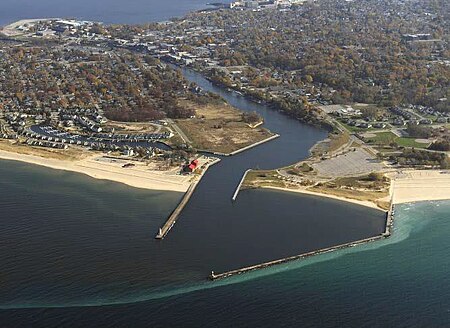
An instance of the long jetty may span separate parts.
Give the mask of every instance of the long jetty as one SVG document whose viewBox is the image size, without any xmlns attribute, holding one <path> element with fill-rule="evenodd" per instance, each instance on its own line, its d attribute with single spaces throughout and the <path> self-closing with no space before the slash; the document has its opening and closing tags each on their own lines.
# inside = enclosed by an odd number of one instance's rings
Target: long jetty
<svg viewBox="0 0 450 328">
<path fill-rule="evenodd" d="M 225 153 L 212 151 L 208 150 L 197 150 L 202 153 L 209 154 L 226 157 L 235 155 L 242 152 L 255 147 L 264 143 L 268 142 L 277 138 L 281 136 L 278 134 L 274 134 L 274 135 L 269 137 L 265 139 L 252 144 L 229 153 Z"/>
<path fill-rule="evenodd" d="M 249 171 L 251 171 L 251 169 L 247 169 L 244 173 L 234 193 L 232 197 L 232 200 L 235 201 L 238 195 L 242 185 Z"/>
<path fill-rule="evenodd" d="M 385 231 L 381 234 L 376 236 L 363 239 L 338 245 L 317 250 L 288 257 L 259 264 L 225 272 L 217 274 L 212 271 L 209 277 L 210 280 L 215 280 L 227 278 L 229 277 L 246 273 L 253 271 L 262 269 L 296 260 L 304 259 L 310 257 L 335 251 L 368 243 L 387 238 L 392 234 L 394 209 L 392 204 L 390 208 L 386 213 L 386 227 Z"/>
<path fill-rule="evenodd" d="M 170 215 L 163 226 L 159 230 L 155 238 L 161 240 L 165 238 L 176 222 L 176 221 L 184 208 L 187 204 L 195 190 L 201 179 L 206 172 L 209 167 L 219 162 L 221 160 L 217 158 L 206 166 L 203 172 L 201 177 L 196 181 L 191 184 L 186 192 L 180 202 Z"/>
<path fill-rule="evenodd" d="M 164 238 L 168 233 L 174 225 L 180 214 L 188 202 L 192 195 L 195 190 L 195 188 L 198 183 L 198 181 L 196 181 L 191 184 L 182 199 L 178 205 L 171 214 L 165 223 L 159 230 L 158 234 L 154 237 L 157 239 L 164 239 Z"/>
<path fill-rule="evenodd" d="M 277 138 L 281 136 L 278 134 L 274 134 L 274 135 L 270 137 L 255 143 L 239 149 L 234 151 L 229 154 L 230 156 L 235 155 L 242 152 L 257 146 L 264 143 L 268 142 Z"/>
</svg>

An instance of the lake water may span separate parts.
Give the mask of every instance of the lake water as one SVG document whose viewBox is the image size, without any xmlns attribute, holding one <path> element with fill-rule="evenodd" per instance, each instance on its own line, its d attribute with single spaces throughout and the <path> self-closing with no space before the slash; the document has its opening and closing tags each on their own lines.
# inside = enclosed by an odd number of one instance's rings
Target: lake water
<svg viewBox="0 0 450 328">
<path fill-rule="evenodd" d="M 276 327 L 375 327 L 444 327 L 449 320 L 449 262 L 450 202 L 432 202 L 398 206 L 393 238 L 387 240 L 287 264 L 216 282 L 205 280 L 211 270 L 222 271 L 378 234 L 383 230 L 384 218 L 379 211 L 337 201 L 265 190 L 241 192 L 236 203 L 230 201 L 233 190 L 243 171 L 250 167 L 271 168 L 288 164 L 307 156 L 309 147 L 326 135 L 324 131 L 303 125 L 278 113 L 214 86 L 193 72 L 185 71 L 185 75 L 206 89 L 219 93 L 235 106 L 245 110 L 256 110 L 265 117 L 266 125 L 272 130 L 281 134 L 281 138 L 225 160 L 210 169 L 172 231 L 164 241 L 153 240 L 154 234 L 182 195 L 176 193 L 141 190 L 110 182 L 95 180 L 81 175 L 7 161 L 0 161 L 0 327 L 199 327 L 203 326 Z M 0 4 L 0 23 L 28 17 L 69 16 L 113 23 L 163 20 L 203 6 L 201 1 L 49 1 L 2 0 Z"/>
<path fill-rule="evenodd" d="M 106 23 L 125 23 L 129 24 L 144 23 L 152 21 L 161 21 L 180 16 L 192 11 L 208 8 L 207 4 L 209 0 L 97 0 L 1 0 L 0 3 L 0 25 L 7 24 L 20 19 L 56 17 L 63 18 L 75 18 L 83 20 L 99 21 Z M 225 0 L 224 2 L 230 2 L 229 0 Z"/>
</svg>

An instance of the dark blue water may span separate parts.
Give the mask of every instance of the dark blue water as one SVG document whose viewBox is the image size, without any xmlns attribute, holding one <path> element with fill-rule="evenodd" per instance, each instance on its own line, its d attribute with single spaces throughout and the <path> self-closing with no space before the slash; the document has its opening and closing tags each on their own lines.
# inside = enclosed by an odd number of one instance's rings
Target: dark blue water
<svg viewBox="0 0 450 328">
<path fill-rule="evenodd" d="M 233 280 L 211 283 L 206 278 L 211 270 L 219 272 L 271 260 L 378 234 L 384 230 L 384 214 L 379 211 L 332 200 L 264 190 L 242 192 L 237 202 L 231 203 L 231 196 L 244 170 L 251 167 L 272 168 L 289 164 L 307 156 L 309 148 L 317 141 L 325 137 L 327 132 L 300 123 L 268 108 L 248 101 L 244 98 L 216 88 L 195 73 L 186 71 L 186 76 L 208 90 L 218 92 L 232 104 L 244 110 L 256 110 L 265 117 L 266 126 L 281 134 L 280 138 L 235 156 L 223 160 L 208 171 L 168 237 L 163 241 L 157 241 L 153 237 L 181 195 L 133 189 L 119 184 L 95 180 L 76 174 L 51 170 L 14 162 L 2 161 L 0 169 L 0 193 L 6 195 L 0 201 L 3 210 L 0 231 L 0 262 L 2 266 L 0 285 L 0 306 L 4 310 L 7 325 L 23 325 L 15 319 L 17 313 L 26 317 L 34 313 L 33 308 L 62 308 L 50 324 L 59 326 L 66 322 L 73 326 L 73 312 L 65 312 L 67 307 L 119 306 L 163 298 L 191 291 L 214 288 Z M 44 316 L 37 314 L 33 325 L 46 325 Z M 119 325 L 115 319 L 107 325 Z"/>
<path fill-rule="evenodd" d="M 205 279 L 211 270 L 222 271 L 378 234 L 383 230 L 384 219 L 380 212 L 337 201 L 264 190 L 242 192 L 235 204 L 229 200 L 243 170 L 250 167 L 273 168 L 289 164 L 307 156 L 309 147 L 326 135 L 325 131 L 306 126 L 271 110 L 214 87 L 195 73 L 185 72 L 186 76 L 206 89 L 219 93 L 235 106 L 245 110 L 256 110 L 265 117 L 266 127 L 281 134 L 281 138 L 224 161 L 210 169 L 174 228 L 163 242 L 153 240 L 154 235 L 181 196 L 177 193 L 155 192 L 135 189 L 119 184 L 91 179 L 81 175 L 7 161 L 0 161 L 0 303 L 0 327 L 200 327 L 204 326 L 271 327 L 343 327 L 445 327 L 449 317 L 448 242 L 450 203 L 427 203 L 399 208 L 394 237 L 385 241 L 296 262 L 212 283 Z M 179 1 L 174 11 L 170 1 L 107 1 L 73 2 L 31 1 L 27 2 L 2 0 L 0 4 L 0 12 L 9 22 L 18 18 L 67 15 L 110 22 L 135 22 L 164 19 L 196 1 Z M 50 4 L 55 5 L 53 13 L 44 8 Z"/>
<path fill-rule="evenodd" d="M 159 0 L 75 0 L 71 1 L 65 0 L 0 0 L 0 26 L 22 19 L 35 18 L 74 18 L 82 20 L 98 21 L 106 23 L 120 23 L 133 24 L 167 20 L 174 17 L 178 17 L 192 11 L 208 8 L 207 7 L 208 0 L 167 0 L 163 1 Z M 227 0 L 223 2 L 231 2 Z"/>
</svg>

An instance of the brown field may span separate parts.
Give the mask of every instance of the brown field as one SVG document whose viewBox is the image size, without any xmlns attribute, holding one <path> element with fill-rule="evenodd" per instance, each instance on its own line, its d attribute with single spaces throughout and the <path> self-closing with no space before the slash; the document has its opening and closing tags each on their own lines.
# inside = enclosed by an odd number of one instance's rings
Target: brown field
<svg viewBox="0 0 450 328">
<path fill-rule="evenodd" d="M 196 118 L 188 119 L 177 119 L 176 123 L 192 142 L 192 146 L 198 149 L 224 153 L 229 153 L 274 135 L 266 129 L 259 127 L 253 129 L 244 122 L 242 120 L 240 111 L 226 104 L 220 105 L 198 105 L 184 101 L 182 105 L 195 107 L 196 113 Z"/>
<path fill-rule="evenodd" d="M 161 130 L 161 127 L 151 123 L 145 122 L 126 122 L 108 121 L 105 126 L 109 128 L 114 128 L 116 133 L 138 134 L 143 133 L 157 133 L 157 131 Z"/>
<path fill-rule="evenodd" d="M 70 147 L 65 150 L 54 149 L 42 147 L 35 147 L 15 142 L 0 140 L 0 150 L 17 153 L 20 154 L 37 156 L 41 157 L 61 160 L 72 161 L 80 160 L 86 158 L 90 156 L 89 152 L 80 148 Z"/>
</svg>

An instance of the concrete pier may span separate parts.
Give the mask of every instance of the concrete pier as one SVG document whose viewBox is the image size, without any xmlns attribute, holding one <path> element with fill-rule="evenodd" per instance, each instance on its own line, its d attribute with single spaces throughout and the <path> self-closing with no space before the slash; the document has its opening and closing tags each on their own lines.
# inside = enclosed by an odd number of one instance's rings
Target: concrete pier
<svg viewBox="0 0 450 328">
<path fill-rule="evenodd" d="M 238 195 L 242 185 L 249 171 L 251 171 L 251 169 L 249 169 L 245 171 L 232 197 L 232 200 L 235 201 Z"/>
<path fill-rule="evenodd" d="M 191 197 L 199 181 L 196 181 L 190 185 L 187 191 L 178 205 L 175 209 L 171 214 L 163 226 L 163 227 L 160 228 L 158 234 L 154 237 L 157 239 L 163 239 L 168 233 L 171 229 L 175 223 L 182 210 L 183 210 L 186 205 Z"/>
<path fill-rule="evenodd" d="M 281 136 L 279 134 L 275 134 L 275 135 L 255 143 L 242 148 L 229 153 L 215 152 L 207 150 L 203 150 L 199 149 L 198 151 L 202 153 L 209 154 L 226 157 L 228 156 L 232 156 L 247 150 L 262 144 L 270 141 L 279 137 Z"/>
<path fill-rule="evenodd" d="M 279 134 L 275 134 L 275 135 L 250 145 L 237 150 L 230 153 L 229 156 L 235 155 L 244 151 L 252 148 L 264 143 L 268 142 L 277 138 L 281 136 Z"/>
<path fill-rule="evenodd" d="M 393 204 L 390 210 L 386 213 L 387 217 L 386 224 L 386 230 L 381 234 L 376 236 L 355 241 L 330 247 L 317 250 L 297 255 L 263 263 L 238 269 L 216 274 L 213 270 L 208 278 L 211 280 L 215 280 L 227 278 L 236 275 L 243 274 L 248 272 L 257 270 L 285 263 L 318 255 L 327 253 L 338 250 L 356 246 L 375 241 L 380 240 L 387 238 L 391 235 L 392 231 L 393 223 Z"/>
<path fill-rule="evenodd" d="M 155 238 L 161 240 L 165 238 L 165 237 L 174 225 L 179 216 L 186 205 L 190 199 L 201 179 L 208 169 L 211 166 L 221 161 L 217 158 L 207 165 L 202 173 L 201 177 L 190 185 L 188 189 L 178 205 L 171 214 L 163 226 L 159 230 Z"/>
</svg>

